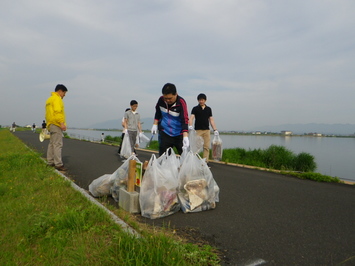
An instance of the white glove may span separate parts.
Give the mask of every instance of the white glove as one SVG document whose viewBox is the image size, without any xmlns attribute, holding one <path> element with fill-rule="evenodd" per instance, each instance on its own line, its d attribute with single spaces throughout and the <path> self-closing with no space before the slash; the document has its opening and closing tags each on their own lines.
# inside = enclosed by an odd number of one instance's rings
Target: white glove
<svg viewBox="0 0 355 266">
<path fill-rule="evenodd" d="M 143 135 L 143 132 L 140 132 L 139 135 L 140 139 Z"/>
<path fill-rule="evenodd" d="M 124 134 L 127 134 L 128 132 L 127 128 L 126 130 L 125 128 L 123 131 Z"/>
<path fill-rule="evenodd" d="M 193 126 L 189 126 L 188 128 L 189 130 L 193 130 L 194 129 Z"/>
<path fill-rule="evenodd" d="M 214 134 L 215 136 L 219 136 L 219 132 L 216 130 L 215 129 Z"/>
<path fill-rule="evenodd" d="M 189 146 L 189 138 L 187 137 L 183 137 L 183 148 L 188 148 Z"/>
<path fill-rule="evenodd" d="M 151 131 L 152 134 L 156 134 L 158 129 L 157 125 L 153 124 Z"/>
</svg>

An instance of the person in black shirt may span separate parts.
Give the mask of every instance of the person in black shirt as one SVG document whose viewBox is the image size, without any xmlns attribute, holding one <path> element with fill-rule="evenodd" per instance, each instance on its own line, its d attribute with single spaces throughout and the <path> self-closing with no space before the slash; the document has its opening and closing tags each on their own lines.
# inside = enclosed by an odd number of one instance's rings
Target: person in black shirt
<svg viewBox="0 0 355 266">
<path fill-rule="evenodd" d="M 203 147 L 203 159 L 204 157 L 207 163 L 209 158 L 210 140 L 210 125 L 211 125 L 215 135 L 219 135 L 214 119 L 212 115 L 212 109 L 206 105 L 207 98 L 205 94 L 202 93 L 197 96 L 197 99 L 199 104 L 192 109 L 191 114 L 189 121 L 189 130 L 195 129 L 198 136 L 201 136 L 204 142 Z M 193 128 L 193 126 L 195 119 L 195 124 Z"/>
</svg>

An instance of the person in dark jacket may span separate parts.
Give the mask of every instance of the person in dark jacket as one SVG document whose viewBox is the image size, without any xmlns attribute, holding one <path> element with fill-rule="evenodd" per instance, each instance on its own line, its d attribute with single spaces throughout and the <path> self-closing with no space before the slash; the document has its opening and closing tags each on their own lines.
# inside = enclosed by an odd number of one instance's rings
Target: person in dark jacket
<svg viewBox="0 0 355 266">
<path fill-rule="evenodd" d="M 155 108 L 155 112 L 154 121 L 151 131 L 152 134 L 156 134 L 159 130 L 159 155 L 161 155 L 170 147 L 175 147 L 180 155 L 184 148 L 189 148 L 188 129 L 188 124 L 189 122 L 187 105 L 185 101 L 182 97 L 178 95 L 175 85 L 170 83 L 168 83 L 163 86 L 162 91 L 162 96 L 159 98 Z"/>
</svg>

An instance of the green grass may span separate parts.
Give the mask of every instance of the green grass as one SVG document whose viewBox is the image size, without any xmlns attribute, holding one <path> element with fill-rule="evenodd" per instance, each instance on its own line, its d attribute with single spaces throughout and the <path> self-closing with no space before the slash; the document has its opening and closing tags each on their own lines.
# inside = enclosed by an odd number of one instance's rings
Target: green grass
<svg viewBox="0 0 355 266">
<path fill-rule="evenodd" d="M 147 147 L 146 148 L 150 150 L 158 151 L 159 149 L 159 142 L 157 140 L 153 140 L 149 143 L 147 143 Z"/>
<path fill-rule="evenodd" d="M 293 176 L 302 179 L 306 179 L 315 181 L 320 182 L 342 183 L 345 183 L 342 181 L 337 177 L 333 177 L 325 175 L 319 174 L 321 173 L 307 172 L 303 173 L 291 172 L 280 172 L 283 174 Z"/>
<path fill-rule="evenodd" d="M 113 222 L 107 213 L 91 202 L 80 193 L 72 188 L 70 183 L 45 164 L 38 154 L 30 150 L 7 130 L 0 130 L 0 225 L 0 248 L 1 252 L 0 265 L 168 265 L 218 265 L 219 261 L 218 257 L 210 246 L 199 246 L 187 243 L 172 236 L 167 228 L 160 230 L 136 223 L 130 214 L 110 206 L 112 210 L 133 226 L 143 236 L 138 238 L 123 231 L 120 226 Z"/>
<path fill-rule="evenodd" d="M 282 146 L 271 145 L 270 147 L 264 150 L 260 149 L 246 150 L 242 148 L 224 149 L 223 152 L 222 161 L 229 163 L 233 163 L 277 170 L 281 170 L 284 175 L 291 175 L 303 179 L 307 179 L 322 182 L 330 182 L 341 183 L 342 181 L 337 177 L 333 177 L 312 172 L 316 169 L 316 164 L 312 155 L 304 152 L 296 154 Z"/>
<path fill-rule="evenodd" d="M 316 164 L 313 156 L 307 153 L 301 153 L 297 155 L 291 151 L 282 146 L 271 145 L 270 147 L 264 150 L 261 149 L 247 150 L 241 148 L 231 149 L 227 149 L 223 150 L 223 155 L 222 160 L 227 161 L 231 163 L 250 165 L 272 169 L 282 170 L 301 171 L 308 172 L 316 170 Z"/>
<path fill-rule="evenodd" d="M 111 135 L 107 135 L 104 140 L 105 142 L 110 143 L 114 143 L 120 145 L 121 145 L 122 139 L 120 136 L 116 136 L 112 137 Z"/>
</svg>

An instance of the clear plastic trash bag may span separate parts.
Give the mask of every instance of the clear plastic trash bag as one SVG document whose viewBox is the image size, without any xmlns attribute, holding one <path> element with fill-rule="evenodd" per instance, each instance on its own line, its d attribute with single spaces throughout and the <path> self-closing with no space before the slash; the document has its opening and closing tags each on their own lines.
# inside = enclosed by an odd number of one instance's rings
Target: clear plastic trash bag
<svg viewBox="0 0 355 266">
<path fill-rule="evenodd" d="M 219 188 L 213 177 L 212 173 L 207 165 L 206 161 L 202 159 L 199 155 L 189 151 L 186 156 L 180 169 L 179 173 L 179 177 L 178 196 L 181 206 L 181 208 L 184 213 L 193 212 L 197 212 L 216 208 L 216 204 L 219 200 Z"/>
<path fill-rule="evenodd" d="M 130 160 L 136 160 L 136 161 L 141 163 L 139 159 L 134 155 L 131 155 L 111 176 L 112 184 L 110 190 L 112 196 L 115 201 L 118 202 L 119 200 L 119 192 L 120 188 L 127 188 L 128 175 L 129 169 L 129 164 Z"/>
<path fill-rule="evenodd" d="M 113 180 L 111 178 L 112 175 L 110 174 L 106 174 L 92 181 L 90 185 L 89 186 L 89 190 L 91 194 L 95 197 L 100 197 L 107 196 L 111 195 L 110 189 L 113 184 Z"/>
<path fill-rule="evenodd" d="M 124 136 L 122 141 L 121 148 L 120 156 L 124 158 L 129 158 L 131 156 L 132 152 L 132 150 L 129 137 L 129 133 L 127 131 Z"/>
<path fill-rule="evenodd" d="M 139 140 L 139 143 L 145 142 L 149 142 L 150 140 L 144 133 L 140 133 L 138 136 Z"/>
<path fill-rule="evenodd" d="M 189 136 L 188 134 L 189 140 L 190 146 L 189 146 L 191 151 L 194 153 L 200 153 L 198 152 L 202 151 L 204 142 L 202 137 L 197 135 L 196 131 L 193 129 L 191 130 L 189 130 Z"/>
<path fill-rule="evenodd" d="M 223 160 L 222 159 L 223 151 L 222 144 L 222 140 L 219 135 L 215 135 L 212 142 L 212 158 L 217 161 Z"/>
<path fill-rule="evenodd" d="M 180 205 L 177 197 L 178 175 L 178 168 L 179 162 L 172 150 L 171 154 L 165 153 L 158 158 L 153 154 L 149 162 L 143 178 L 140 190 L 140 196 L 139 201 L 140 203 L 141 215 L 148 218 L 153 219 L 164 217 L 180 211 Z"/>
</svg>

